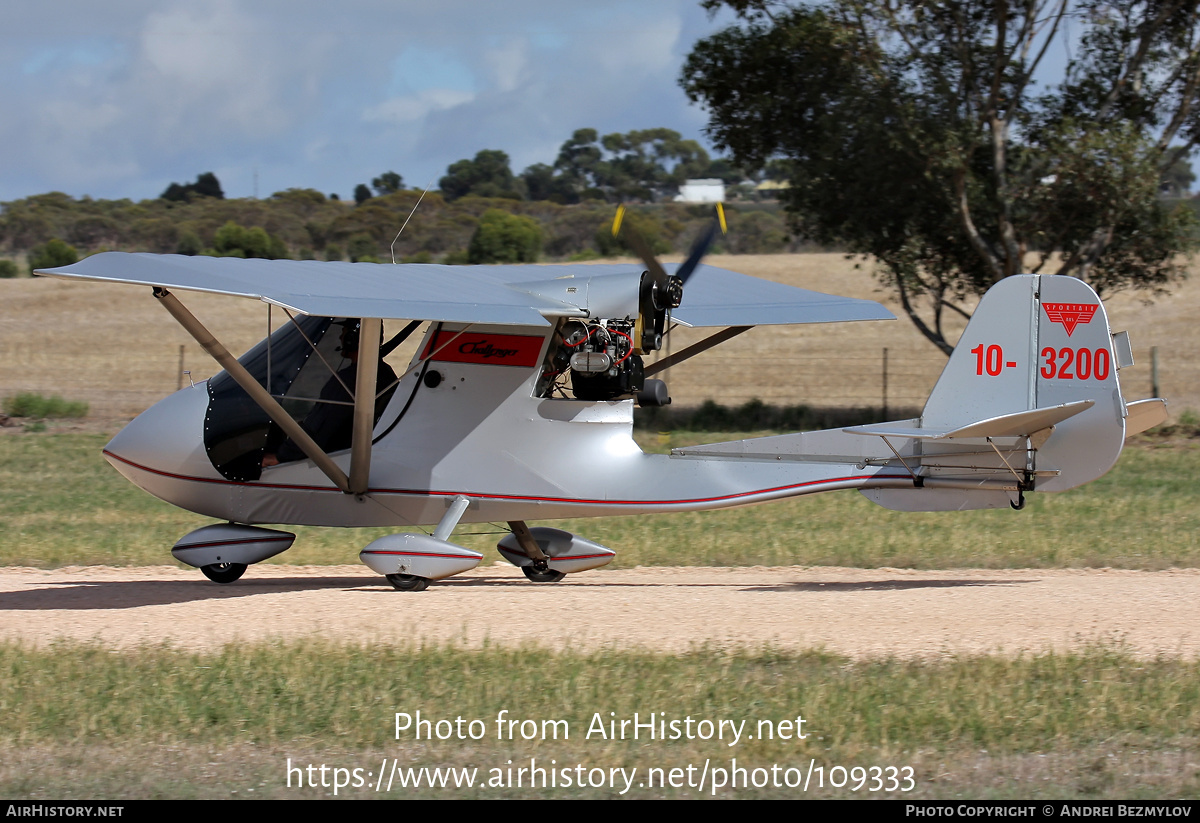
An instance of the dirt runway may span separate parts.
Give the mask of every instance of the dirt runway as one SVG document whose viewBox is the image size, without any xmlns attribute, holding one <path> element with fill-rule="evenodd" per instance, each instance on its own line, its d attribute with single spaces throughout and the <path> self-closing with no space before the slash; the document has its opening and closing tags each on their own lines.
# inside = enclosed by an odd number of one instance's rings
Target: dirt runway
<svg viewBox="0 0 1200 823">
<path fill-rule="evenodd" d="M 554 584 L 531 584 L 509 565 L 485 566 L 415 593 L 399 593 L 362 566 L 305 567 L 269 566 L 252 567 L 241 581 L 225 586 L 210 583 L 197 572 L 164 567 L 126 568 L 0 569 L 0 637 L 41 645 L 64 637 L 122 648 L 166 641 L 179 648 L 202 649 L 243 640 L 323 638 L 350 641 L 453 643 L 464 645 L 534 643 L 558 649 L 630 647 L 677 652 L 702 645 L 795 650 L 818 648 L 851 656 L 937 657 L 942 655 L 1075 649 L 1097 642 L 1122 644 L 1139 655 L 1196 657 L 1200 652 L 1200 569 L 1147 572 L 1112 570 L 874 570 L 827 568 L 647 568 L 587 572 Z"/>
</svg>

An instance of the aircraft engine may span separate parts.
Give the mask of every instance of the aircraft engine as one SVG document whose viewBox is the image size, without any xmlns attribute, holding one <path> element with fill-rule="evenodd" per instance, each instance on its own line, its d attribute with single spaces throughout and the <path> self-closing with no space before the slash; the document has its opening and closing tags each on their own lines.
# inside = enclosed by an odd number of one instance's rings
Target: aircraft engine
<svg viewBox="0 0 1200 823">
<path fill-rule="evenodd" d="M 634 354 L 633 332 L 635 323 L 631 320 L 583 321 L 571 321 L 564 330 L 564 339 L 557 356 L 570 367 L 572 389 L 576 398 L 584 400 L 607 400 L 641 391 L 645 381 L 641 356 Z"/>
</svg>

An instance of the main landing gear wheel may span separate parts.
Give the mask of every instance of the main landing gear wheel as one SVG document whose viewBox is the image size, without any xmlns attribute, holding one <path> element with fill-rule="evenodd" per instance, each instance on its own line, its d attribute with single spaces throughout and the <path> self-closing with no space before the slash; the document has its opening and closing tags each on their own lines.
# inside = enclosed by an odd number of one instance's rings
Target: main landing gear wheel
<svg viewBox="0 0 1200 823">
<path fill-rule="evenodd" d="M 553 583 L 561 581 L 565 577 L 565 573 L 549 568 L 538 569 L 532 564 L 521 567 L 526 577 L 531 581 L 537 583 Z"/>
<path fill-rule="evenodd" d="M 220 584 L 227 584 L 236 581 L 243 575 L 247 568 L 247 564 L 231 563 L 217 563 L 201 567 L 202 573 L 211 580 Z"/>
<path fill-rule="evenodd" d="M 423 591 L 428 587 L 430 580 L 427 578 L 411 575 L 401 574 L 389 574 L 385 577 L 391 585 L 398 591 L 407 591 L 416 592 Z"/>
</svg>

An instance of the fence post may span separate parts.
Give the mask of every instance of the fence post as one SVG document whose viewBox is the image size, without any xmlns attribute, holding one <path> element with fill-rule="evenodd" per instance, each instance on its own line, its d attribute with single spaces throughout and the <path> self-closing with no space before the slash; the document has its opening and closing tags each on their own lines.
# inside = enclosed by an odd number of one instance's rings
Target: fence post
<svg viewBox="0 0 1200 823">
<path fill-rule="evenodd" d="M 1159 392 L 1158 369 L 1158 365 L 1157 346 L 1152 346 L 1150 351 L 1151 369 L 1151 397 L 1157 398 L 1161 396 Z"/>
<path fill-rule="evenodd" d="M 882 416 L 885 421 L 888 417 L 888 348 L 883 346 L 882 369 Z"/>
<path fill-rule="evenodd" d="M 177 391 L 182 389 L 182 387 L 184 376 L 184 352 L 185 346 L 180 343 L 179 350 L 177 384 Z"/>
</svg>

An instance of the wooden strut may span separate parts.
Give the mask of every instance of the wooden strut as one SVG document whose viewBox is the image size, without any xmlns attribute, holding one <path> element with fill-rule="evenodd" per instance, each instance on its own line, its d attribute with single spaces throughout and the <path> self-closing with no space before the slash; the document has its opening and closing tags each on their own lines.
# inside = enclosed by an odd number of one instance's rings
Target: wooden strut
<svg viewBox="0 0 1200 823">
<path fill-rule="evenodd" d="M 348 477 L 316 443 L 311 437 L 245 369 L 237 360 L 179 300 L 165 288 L 154 287 L 153 294 L 180 324 L 217 362 L 254 401 L 342 492 L 351 493 L 351 485 Z"/>
<path fill-rule="evenodd" d="M 541 550 L 527 525 L 524 521 L 508 521 L 508 525 L 520 545 L 528 557 L 536 562 L 543 562 L 549 559 Z"/>
<path fill-rule="evenodd" d="M 380 344 L 382 336 L 382 321 L 377 318 L 362 318 L 358 346 L 358 357 L 354 397 L 353 428 L 349 482 L 349 491 L 359 496 L 368 490 L 374 422 L 375 398 L 375 388 L 377 380 Z"/>
<path fill-rule="evenodd" d="M 708 337 L 674 354 L 659 360 L 645 367 L 644 374 L 647 378 L 654 375 L 745 332 L 750 330 L 754 326 L 735 326 L 727 328 Z"/>
</svg>

